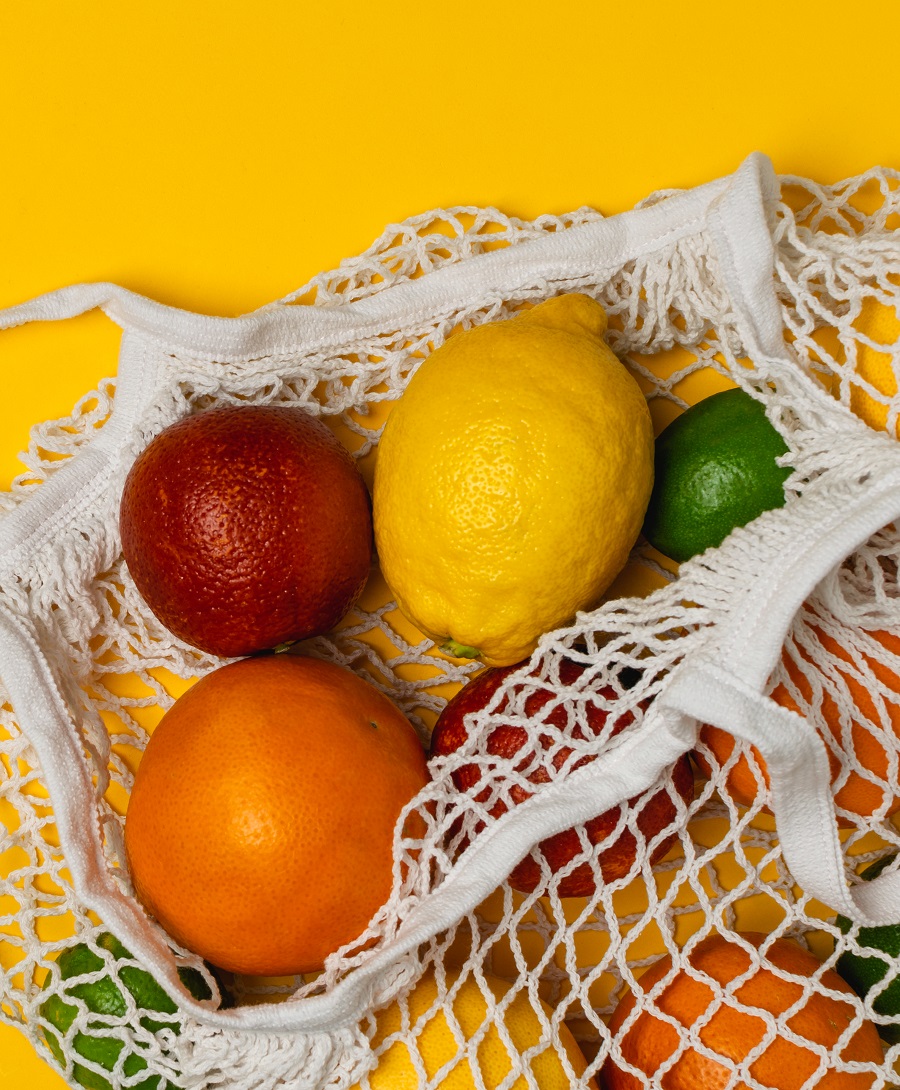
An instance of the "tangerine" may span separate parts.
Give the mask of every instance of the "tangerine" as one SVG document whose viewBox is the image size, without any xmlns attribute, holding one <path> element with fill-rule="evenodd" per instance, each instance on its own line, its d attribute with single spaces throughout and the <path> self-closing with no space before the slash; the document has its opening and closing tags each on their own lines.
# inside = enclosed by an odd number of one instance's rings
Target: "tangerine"
<svg viewBox="0 0 900 1090">
<path fill-rule="evenodd" d="M 618 1004 L 609 1023 L 610 1033 L 619 1036 L 623 1059 L 648 1078 L 628 1072 L 610 1056 L 601 1070 L 606 1090 L 641 1090 L 649 1084 L 667 1090 L 749 1090 L 746 1081 L 729 1082 L 736 1069 L 753 1078 L 755 1083 L 778 1090 L 794 1090 L 814 1084 L 819 1090 L 866 1090 L 876 1084 L 884 1059 L 877 1031 L 871 1022 L 863 1019 L 839 1052 L 842 1063 L 872 1063 L 872 1073 L 835 1070 L 837 1054 L 822 1058 L 822 1047 L 833 1051 L 857 1015 L 852 988 L 832 969 L 823 970 L 821 962 L 810 952 L 789 939 L 772 939 L 757 965 L 737 939 L 714 934 L 699 942 L 686 958 L 691 969 L 680 969 L 655 1000 L 645 998 L 652 985 L 665 978 L 672 968 L 671 954 L 658 959 L 639 979 L 637 992 L 629 991 Z M 773 1039 L 752 1061 L 747 1061 L 765 1038 L 768 1020 L 759 1012 L 780 1016 L 797 1005 L 797 1009 L 781 1023 Z M 698 977 L 699 973 L 724 986 L 747 975 L 738 987 L 723 994 Z M 762 933 L 744 932 L 738 938 L 757 948 L 770 939 Z M 707 1056 L 673 1025 L 673 1019 L 719 1059 Z M 642 1010 L 622 1035 L 622 1027 L 638 1002 Z M 653 1077 L 664 1063 L 666 1069 L 659 1082 Z M 828 993 L 847 994 L 848 1002 Z"/>
<path fill-rule="evenodd" d="M 840 708 L 826 686 L 821 687 L 821 719 L 831 736 L 838 752 L 827 747 L 836 805 L 847 814 L 867 818 L 884 806 L 888 815 L 900 810 L 900 785 L 896 771 L 890 774 L 893 739 L 885 738 L 880 715 L 869 690 L 851 670 L 838 670 L 857 711 L 850 724 L 849 739 L 842 727 Z M 764 759 L 756 747 L 750 746 L 753 765 L 745 752 L 741 754 L 727 776 L 727 789 L 735 801 L 746 806 L 754 805 L 768 789 L 769 779 Z M 723 729 L 707 724 L 701 728 L 699 737 L 722 766 L 730 758 L 735 746 L 735 738 Z M 838 660 L 852 665 L 853 660 L 848 650 L 819 628 L 812 629 L 821 647 L 823 660 Z M 812 701 L 813 688 L 807 675 L 786 652 L 781 659 L 789 676 L 807 703 Z M 863 655 L 866 665 L 880 682 L 894 692 L 900 692 L 900 679 L 895 672 L 872 656 Z M 868 634 L 892 654 L 900 655 L 900 638 L 887 631 L 872 631 Z M 778 685 L 771 694 L 774 701 L 789 710 L 804 714 L 784 685 Z M 900 704 L 886 699 L 885 704 L 893 733 L 900 740 Z M 838 755 L 849 743 L 854 757 L 865 773 L 844 766 Z M 703 753 L 695 752 L 695 759 L 706 776 L 711 775 L 711 766 Z M 846 827 L 854 824 L 851 818 L 838 813 L 838 823 Z M 807 669 L 821 669 L 810 657 L 806 662 Z"/>
<path fill-rule="evenodd" d="M 403 808 L 428 781 L 424 750 L 410 722 L 384 694 L 349 670 L 328 662 L 287 653 L 238 661 L 211 672 L 179 698 L 154 730 L 137 770 L 125 823 L 126 853 L 137 897 L 175 940 L 219 967 L 247 975 L 285 975 L 320 970 L 327 955 L 359 936 L 392 890 L 393 834 Z"/>
</svg>

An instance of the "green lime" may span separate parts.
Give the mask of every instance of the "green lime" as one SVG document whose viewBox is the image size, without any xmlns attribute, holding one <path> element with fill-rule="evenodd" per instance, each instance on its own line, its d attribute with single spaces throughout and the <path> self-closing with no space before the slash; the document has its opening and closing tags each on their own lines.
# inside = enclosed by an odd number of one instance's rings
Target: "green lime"
<svg viewBox="0 0 900 1090">
<path fill-rule="evenodd" d="M 791 470 L 777 466 L 776 459 L 789 451 L 782 437 L 767 419 L 763 405 L 739 387 L 711 395 L 686 410 L 658 435 L 655 451 L 655 480 L 643 527 L 644 536 L 659 551 L 679 563 L 720 544 L 733 529 L 747 524 L 764 511 L 785 504 L 783 484 Z"/>
<path fill-rule="evenodd" d="M 96 945 L 109 952 L 120 964 L 116 966 L 118 978 L 133 998 L 138 1009 L 157 1015 L 175 1015 L 177 1010 L 176 1004 L 149 973 L 134 962 L 126 948 L 111 934 L 104 933 L 95 939 Z M 74 982 L 61 990 L 64 995 L 81 1001 L 92 1014 L 122 1018 L 128 1013 L 128 1004 L 117 982 L 108 974 L 95 981 Z M 126 1042 L 124 1038 L 116 1037 L 114 1025 L 104 1019 L 88 1024 L 88 1028 L 99 1030 L 97 1034 L 76 1032 L 71 1045 L 79 1056 L 108 1071 L 113 1071 Z M 61 981 L 74 980 L 104 969 L 106 963 L 87 943 L 80 943 L 60 953 L 57 964 Z M 68 1002 L 58 993 L 46 998 L 40 1010 L 41 1016 L 64 1038 L 77 1017 L 80 1005 Z M 88 1090 L 112 1090 L 112 1083 L 91 1067 L 75 1062 L 72 1071 L 73 1078 Z M 182 968 L 178 972 L 189 991 L 198 999 L 209 999 L 212 993 L 202 975 L 193 968 Z M 152 1034 L 164 1028 L 179 1032 L 178 1020 L 148 1016 L 140 1018 L 140 1025 Z M 132 1077 L 147 1068 L 146 1060 L 133 1050 L 124 1059 L 121 1072 Z M 133 1090 L 176 1090 L 169 1081 L 162 1084 L 160 1075 L 152 1075 L 133 1085 Z M 61 1066 L 65 1067 L 64 1053 L 59 1039 L 49 1028 L 43 1032 L 49 1048 Z"/>
<path fill-rule="evenodd" d="M 865 956 L 847 951 L 837 959 L 836 969 L 860 997 L 864 998 L 875 988 L 878 992 L 872 1003 L 872 1009 L 883 1016 L 900 1016 L 900 973 L 885 986 L 878 988 L 888 973 L 889 967 L 884 958 L 877 955 Z M 900 958 L 900 923 L 893 925 L 859 927 L 856 941 L 858 946 L 880 952 L 897 965 Z M 863 871 L 861 877 L 869 881 L 882 872 L 896 857 L 892 854 L 878 860 Z M 900 1042 L 900 1025 L 877 1025 L 881 1037 L 892 1044 Z M 849 919 L 839 915 L 835 923 L 843 933 L 847 934 L 853 926 Z"/>
</svg>

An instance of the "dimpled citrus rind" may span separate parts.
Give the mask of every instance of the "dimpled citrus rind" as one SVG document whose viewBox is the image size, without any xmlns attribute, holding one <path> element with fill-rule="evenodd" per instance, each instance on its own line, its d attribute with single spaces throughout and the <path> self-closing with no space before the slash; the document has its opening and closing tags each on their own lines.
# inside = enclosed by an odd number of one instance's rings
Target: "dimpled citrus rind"
<svg viewBox="0 0 900 1090">
<path fill-rule="evenodd" d="M 130 574 L 144 601 L 167 629 L 184 642 L 212 654 L 233 658 L 323 633 L 334 627 L 359 598 L 370 572 L 372 543 L 369 491 L 353 458 L 323 422 L 297 407 L 247 404 L 209 409 L 183 418 L 162 431 L 136 459 L 125 482 L 120 510 L 122 550 Z"/>
<path fill-rule="evenodd" d="M 519 992 L 502 1012 L 503 1036 L 495 1023 L 489 1026 L 471 1053 L 459 1059 L 437 1084 L 443 1090 L 471 1090 L 483 1086 L 491 1090 L 504 1082 L 512 1068 L 512 1058 L 503 1037 L 507 1035 L 518 1056 L 537 1045 L 543 1035 L 541 1020 L 526 992 Z M 413 1024 L 433 1012 L 417 1030 L 415 1044 L 428 1078 L 433 1079 L 439 1070 L 460 1055 L 459 1042 L 445 1010 L 436 1006 L 439 992 L 434 974 L 427 971 L 404 1000 Z M 567 1026 L 560 1023 L 554 1047 L 544 1048 L 528 1061 L 531 1077 L 542 1090 L 569 1090 L 572 1083 L 563 1059 L 563 1053 L 575 1076 L 582 1077 L 588 1064 Z M 408 1046 L 399 1039 L 379 1057 L 376 1069 L 369 1074 L 370 1090 L 419 1090 L 421 1083 Z M 458 984 L 460 974 L 452 969 L 446 973 L 446 988 L 457 988 L 452 1004 L 452 1017 L 466 1041 L 479 1032 L 487 1014 L 487 1001 L 477 981 L 470 976 Z M 373 1047 L 377 1047 L 391 1035 L 402 1031 L 404 1022 L 400 1003 L 394 1003 L 378 1012 Z M 487 974 L 482 979 L 497 1002 L 510 991 L 509 983 Z M 522 1074 L 512 1084 L 511 1090 L 525 1090 L 530 1084 Z M 553 1011 L 545 1004 L 541 1004 L 543 1016 L 549 1023 Z M 586 1085 L 596 1090 L 593 1078 Z"/>
<path fill-rule="evenodd" d="M 785 504 L 783 484 L 791 471 L 776 464 L 776 459 L 789 451 L 786 443 L 766 417 L 764 406 L 740 388 L 716 393 L 693 405 L 664 429 L 657 440 L 655 454 L 655 480 L 643 527 L 644 536 L 660 552 L 679 563 L 718 545 L 738 526 L 744 526 L 766 510 Z"/>
<path fill-rule="evenodd" d="M 66 1068 L 62 1042 L 81 1009 L 77 1002 L 67 1002 L 67 998 L 78 1000 L 92 1013 L 102 1016 L 124 1018 L 128 1013 L 128 1004 L 121 988 L 110 975 L 79 983 L 73 979 L 105 969 L 103 959 L 87 943 L 81 942 L 62 951 L 56 963 L 61 981 L 74 980 L 58 994 L 50 994 L 40 1008 L 41 1017 L 58 1032 L 59 1037 L 49 1028 L 44 1029 L 45 1040 L 61 1068 Z M 149 1014 L 176 1015 L 176 1004 L 151 975 L 132 961 L 130 953 L 112 934 L 105 932 L 95 937 L 96 946 L 109 951 L 118 962 L 117 973 L 139 1010 L 148 1013 L 141 1016 L 141 1025 L 151 1033 L 166 1029 L 179 1032 L 178 1020 L 153 1018 Z M 112 1072 L 125 1045 L 125 1040 L 108 1035 L 109 1023 L 97 1020 L 98 1034 L 76 1032 L 71 1042 L 76 1055 Z M 88 1090 L 111 1090 L 112 1084 L 94 1069 L 76 1061 L 71 1065 L 74 1081 Z M 196 969 L 182 968 L 178 973 L 195 998 L 208 999 L 212 991 Z M 124 1075 L 133 1076 L 147 1068 L 145 1059 L 132 1051 L 122 1061 Z M 174 1090 L 172 1083 L 152 1074 L 134 1085 L 137 1090 Z"/>
<path fill-rule="evenodd" d="M 320 970 L 329 954 L 358 937 L 389 896 L 392 884 L 394 828 L 404 807 L 428 781 L 423 747 L 412 725 L 387 696 L 347 668 L 306 656 L 283 653 L 240 660 L 207 674 L 176 701 L 153 732 L 138 767 L 126 817 L 125 848 L 137 898 L 179 944 L 225 970 L 250 975 L 279 976 Z"/>
<path fill-rule="evenodd" d="M 587 296 L 569 295 L 552 299 L 510 321 L 487 324 L 454 336 L 423 363 L 389 417 L 379 449 L 373 494 L 376 546 L 385 579 L 406 617 L 439 643 L 470 649 L 489 665 L 506 665 L 528 657 L 541 634 L 572 620 L 577 611 L 593 607 L 624 564 L 639 532 L 652 483 L 653 439 L 649 412 L 639 386 L 601 338 L 606 314 Z"/>
<path fill-rule="evenodd" d="M 864 1019 L 851 1035 L 848 1031 L 856 1016 L 852 990 L 833 969 L 826 969 L 815 955 L 789 938 L 771 938 L 760 932 L 743 932 L 733 938 L 714 933 L 694 945 L 687 957 L 691 970 L 681 968 L 652 1003 L 642 998 L 671 971 L 672 959 L 669 953 L 656 961 L 640 976 L 636 991 L 627 990 L 614 1011 L 608 1026 L 627 1062 L 647 1077 L 630 1074 L 611 1054 L 602 1070 L 604 1090 L 642 1090 L 647 1085 L 658 1085 L 655 1073 L 666 1063 L 665 1090 L 719 1090 L 727 1085 L 736 1064 L 754 1057 L 748 1069 L 758 1084 L 778 1090 L 802 1090 L 813 1085 L 822 1090 L 861 1090 L 875 1085 L 871 1071 L 820 1070 L 820 1048 L 834 1049 L 843 1062 L 882 1066 L 884 1054 L 873 1023 Z M 753 1008 L 778 1016 L 791 1012 L 785 1021 L 791 1034 L 779 1033 L 760 1049 L 767 1033 L 766 1022 Z M 743 943 L 766 948 L 759 967 L 753 967 Z M 691 1042 L 699 1038 L 703 1051 L 689 1042 L 682 1051 L 677 1023 L 691 1030 Z M 719 998 L 704 976 L 733 991 L 733 998 Z M 815 978 L 818 984 L 807 988 L 805 980 Z M 743 1090 L 749 1084 L 743 1079 L 735 1084 Z M 640 1009 L 635 1020 L 630 1020 L 636 1006 Z M 627 1019 L 631 1028 L 622 1032 Z"/>
</svg>

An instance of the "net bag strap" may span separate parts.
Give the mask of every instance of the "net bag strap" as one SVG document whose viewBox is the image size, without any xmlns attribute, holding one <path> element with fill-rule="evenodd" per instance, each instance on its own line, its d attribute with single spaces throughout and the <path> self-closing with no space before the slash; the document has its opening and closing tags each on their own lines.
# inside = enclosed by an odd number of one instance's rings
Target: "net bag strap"
<svg viewBox="0 0 900 1090">
<path fill-rule="evenodd" d="M 859 473 L 858 467 L 811 484 L 785 507 L 761 515 L 749 533 L 739 531 L 719 549 L 718 568 L 752 551 L 757 571 L 707 643 L 688 653 L 669 679 L 649 717 L 672 732 L 694 736 L 699 722 L 711 723 L 756 746 L 766 762 L 779 837 L 791 873 L 806 892 L 859 924 L 893 924 L 900 901 L 900 871 L 852 887 L 848 883 L 830 788 L 830 771 L 825 742 L 804 717 L 777 704 L 762 691 L 778 659 L 794 615 L 824 577 L 879 530 L 900 517 L 900 453 L 894 440 L 863 427 L 790 360 L 778 320 L 772 275 L 762 276 L 771 241 L 755 235 L 760 222 L 740 217 L 736 203 L 719 201 L 710 218 L 725 280 L 745 349 L 756 365 L 779 379 L 798 397 L 813 404 L 836 438 L 870 451 L 872 471 Z"/>
<path fill-rule="evenodd" d="M 762 156 L 751 156 L 735 175 L 620 216 L 588 223 L 438 269 L 427 276 L 388 287 L 368 298 L 336 306 L 310 307 L 276 304 L 239 319 L 211 318 L 169 308 L 109 284 L 74 286 L 0 312 L 0 329 L 32 320 L 68 317 L 98 306 L 126 329 L 113 414 L 97 444 L 76 457 L 5 518 L 0 533 L 0 567 L 10 564 L 35 531 L 37 509 L 53 510 L 77 473 L 99 480 L 118 454 L 109 436 L 124 432 L 150 404 L 156 389 L 143 370 L 146 356 L 125 346 L 153 341 L 166 350 L 188 352 L 221 361 L 253 359 L 276 353 L 339 346 L 354 336 L 429 325 L 475 299 L 488 303 L 530 286 L 538 294 L 561 290 L 588 273 L 609 269 L 611 275 L 627 262 L 684 238 L 711 232 L 743 339 L 749 349 L 788 369 L 773 278 L 773 244 L 766 211 L 778 192 L 771 166 Z M 656 709 L 613 753 L 574 774 L 500 820 L 436 891 L 411 907 L 398 933 L 329 992 L 294 1003 L 212 1012 L 188 996 L 137 907 L 120 896 L 84 851 L 73 850 L 89 799 L 71 779 L 55 793 L 54 807 L 65 812 L 59 828 L 71 830 L 62 848 L 71 859 L 74 885 L 136 955 L 151 966 L 182 1008 L 207 1024 L 265 1031 L 316 1032 L 352 1021 L 364 1011 L 374 981 L 402 956 L 477 905 L 537 840 L 649 788 L 666 766 L 693 744 L 698 709 L 683 694 L 707 685 L 704 662 L 698 657 L 676 674 Z M 77 737 L 63 699 L 40 702 L 35 693 L 45 684 L 40 671 L 25 668 L 36 652 L 14 626 L 5 635 L 1 671 L 18 686 L 12 697 L 22 725 L 45 767 L 58 759 L 59 738 Z M 744 685 L 758 692 L 761 685 L 737 675 L 723 683 L 745 696 Z M 788 727 L 800 738 L 812 732 L 793 720 Z"/>
</svg>

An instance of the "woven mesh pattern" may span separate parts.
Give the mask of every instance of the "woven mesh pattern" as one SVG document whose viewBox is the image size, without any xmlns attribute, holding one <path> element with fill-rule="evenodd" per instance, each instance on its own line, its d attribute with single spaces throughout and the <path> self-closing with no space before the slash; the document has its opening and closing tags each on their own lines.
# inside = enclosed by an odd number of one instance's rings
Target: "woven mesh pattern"
<svg viewBox="0 0 900 1090">
<path fill-rule="evenodd" d="M 804 1072 L 789 1085 L 814 1085 L 824 1072 L 858 1072 L 860 1088 L 888 1085 L 900 1047 L 850 1044 L 865 1019 L 900 1029 L 896 1020 L 835 987 L 829 973 L 842 953 L 861 951 L 859 929 L 840 930 L 831 911 L 799 890 L 782 857 L 763 768 L 750 746 L 703 732 L 698 744 L 695 791 L 685 797 L 666 776 L 619 812 L 601 841 L 577 832 L 580 847 L 563 870 L 554 872 L 534 854 L 538 885 L 526 894 L 503 882 L 481 905 L 399 962 L 378 986 L 377 1003 L 397 1000 L 389 1018 L 372 1012 L 358 1028 L 296 1048 L 260 1034 L 214 1030 L 176 1012 L 163 1029 L 149 1030 L 122 969 L 103 944 L 104 923 L 82 906 L 70 883 L 38 762 L 7 701 L 0 712 L 3 1013 L 46 1054 L 49 1029 L 68 1081 L 78 1086 L 83 1067 L 113 1086 L 274 1088 L 315 1084 L 317 1070 L 333 1085 L 390 1085 L 367 1071 L 403 1053 L 422 1087 L 437 1086 L 457 1065 L 481 1064 L 487 1086 L 585 1085 L 611 1057 L 625 1068 L 634 1057 L 622 1043 L 637 1014 L 611 1035 L 607 1023 L 619 999 L 664 954 L 673 959 L 671 972 L 643 1001 L 672 1030 L 674 1051 L 652 1079 L 635 1066 L 629 1086 L 654 1086 L 698 1055 L 723 1065 L 722 1086 L 773 1087 L 762 1059 L 767 1048 L 794 1047 L 775 1064 Z M 710 252 L 699 235 L 591 279 L 545 285 L 330 351 L 224 363 L 174 353 L 165 359 L 154 408 L 123 453 L 122 469 L 153 434 L 185 413 L 239 400 L 300 405 L 330 421 L 370 478 L 384 418 L 419 363 L 455 329 L 504 318 L 558 290 L 586 291 L 604 304 L 611 321 L 610 343 L 641 382 L 659 424 L 692 401 L 694 373 L 706 369 L 758 393 L 791 448 L 791 491 L 809 496 L 853 487 L 886 445 L 846 410 L 882 413 L 873 422 L 895 435 L 900 346 L 869 333 L 872 308 L 900 306 L 900 184 L 892 172 L 874 171 L 832 189 L 786 177 L 775 224 L 778 294 L 798 373 L 815 379 L 824 396 L 809 399 L 806 384 L 746 359 Z M 676 574 L 669 563 L 641 542 L 617 587 L 641 587 L 544 639 L 535 662 L 506 681 L 492 706 L 526 732 L 532 746 L 510 759 L 489 751 L 489 710 L 474 716 L 468 747 L 433 764 L 433 781 L 417 803 L 427 829 L 420 842 L 396 841 L 397 879 L 391 898 L 360 941 L 333 957 L 318 978 L 276 982 L 228 979 L 226 993 L 236 1004 L 325 994 L 398 934 L 413 908 L 434 895 L 499 823 L 513 784 L 530 793 L 529 775 L 540 765 L 551 789 L 621 747 L 687 651 L 713 639 L 743 572 L 779 563 L 778 535 L 762 541 L 754 523 Z M 146 733 L 189 680 L 219 663 L 172 639 L 144 607 L 117 552 L 113 480 L 108 505 L 87 507 L 73 518 L 65 549 L 51 526 L 27 573 L 3 582 L 0 598 L 31 629 L 82 732 L 85 761 L 95 785 L 100 836 L 111 873 L 127 894 L 131 888 L 122 864 L 122 816 Z M 900 846 L 891 811 L 900 793 L 900 628 L 897 610 L 900 539 L 888 526 L 824 580 L 796 617 L 768 689 L 808 718 L 828 744 L 848 869 L 861 867 Z M 330 307 L 478 255 L 598 219 L 591 210 L 524 223 L 491 210 L 458 208 L 391 225 L 367 252 L 312 281 L 278 304 Z M 296 648 L 360 671 L 396 700 L 426 742 L 449 691 L 465 682 L 475 667 L 451 663 L 402 619 L 375 572 L 363 601 L 335 632 Z M 0 503 L 10 510 L 102 432 L 116 395 L 111 379 L 83 398 L 70 417 L 34 428 L 25 472 Z M 687 962 L 696 944 L 712 933 L 784 936 L 815 952 L 822 963 L 811 976 L 775 966 L 746 939 L 738 976 L 718 982 Z M 748 1012 L 759 1029 L 743 1065 L 722 1057 L 723 1042 L 710 1032 L 718 1008 Z M 695 977 L 714 999 L 688 1028 L 660 996 L 677 971 Z M 828 1000 L 844 1019 L 837 1045 L 812 1044 L 794 1014 Z M 775 1015 L 738 991 L 760 966 L 794 988 Z M 105 976 L 117 983 L 123 1009 L 93 1014 L 73 989 Z M 56 958 L 82 942 L 104 967 L 62 980 Z M 634 843 L 632 864 L 604 882 L 601 856 L 625 837 Z M 561 883 L 579 868 L 596 879 L 586 896 L 560 896 Z M 98 1059 L 80 1049 L 78 1035 L 126 1042 Z M 640 816 L 661 791 L 669 800 L 664 823 L 650 829 Z M 63 1034 L 46 1005 L 55 995 L 74 1011 Z M 477 764 L 478 788 L 459 793 L 453 775 Z M 526 711 L 528 699 L 549 689 L 555 698 L 537 714 Z M 561 1044 L 564 1025 L 577 1042 L 587 1066 Z M 564 659 L 584 666 L 574 682 L 561 679 Z M 489 1045 L 500 1074 L 487 1075 Z M 204 973 L 215 995 L 222 981 Z"/>
</svg>

